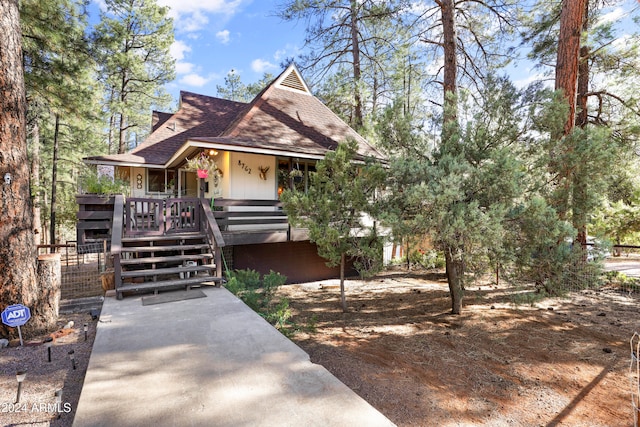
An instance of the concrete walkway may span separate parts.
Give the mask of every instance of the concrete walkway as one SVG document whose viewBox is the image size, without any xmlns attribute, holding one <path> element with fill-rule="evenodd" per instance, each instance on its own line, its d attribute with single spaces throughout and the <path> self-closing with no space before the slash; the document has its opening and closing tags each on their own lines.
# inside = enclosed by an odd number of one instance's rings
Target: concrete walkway
<svg viewBox="0 0 640 427">
<path fill-rule="evenodd" d="M 391 422 L 322 367 L 311 363 L 307 354 L 281 334 L 224 288 L 202 288 L 207 297 L 154 305 L 142 306 L 141 297 L 128 297 L 121 301 L 111 298 L 105 300 L 84 384 L 73 425 L 77 427 L 96 426 L 122 427 L 143 426 L 391 426 Z"/>
</svg>

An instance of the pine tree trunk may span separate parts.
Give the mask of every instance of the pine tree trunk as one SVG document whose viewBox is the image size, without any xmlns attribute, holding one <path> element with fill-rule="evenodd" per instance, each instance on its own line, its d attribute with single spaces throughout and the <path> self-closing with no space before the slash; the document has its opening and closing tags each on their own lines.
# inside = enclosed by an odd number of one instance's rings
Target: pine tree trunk
<svg viewBox="0 0 640 427">
<path fill-rule="evenodd" d="M 2 0 L 0 6 L 0 85 L 0 237 L 0 310 L 4 310 L 8 305 L 19 303 L 31 308 L 39 296 L 36 281 L 36 253 L 33 235 L 33 212 L 31 204 L 29 178 L 30 174 L 26 141 L 26 104 L 22 57 L 21 34 L 18 0 Z M 13 338 L 17 336 L 17 330 L 0 323 L 0 336 Z M 11 174 L 11 183 L 5 183 L 4 178 L 5 174 Z"/>
<path fill-rule="evenodd" d="M 360 91 L 361 70 L 359 41 L 358 32 L 357 4 L 356 0 L 351 0 L 351 29 L 352 49 L 354 81 L 354 116 L 353 125 L 356 130 L 360 130 L 363 125 L 363 120 L 362 97 Z"/>
<path fill-rule="evenodd" d="M 576 106 L 578 73 L 580 54 L 580 38 L 583 25 L 583 19 L 586 0 L 563 0 L 560 18 L 560 28 L 555 73 L 555 89 L 562 91 L 568 107 L 568 114 L 563 131 L 553 137 L 560 141 L 563 135 L 569 135 L 573 130 L 576 118 Z M 553 171 L 557 176 L 556 180 L 558 188 L 552 204 L 558 213 L 559 218 L 566 219 L 568 215 L 570 206 L 569 199 L 571 188 L 573 172 L 567 167 L 560 165 L 557 171 Z M 567 150 L 572 150 L 568 146 Z"/>
<path fill-rule="evenodd" d="M 588 185 L 583 176 L 582 167 L 578 167 L 574 173 L 573 199 L 574 203 L 573 224 L 577 231 L 577 240 L 583 249 L 583 258 L 586 262 L 587 254 L 587 230 L 588 212 L 579 205 L 580 203 L 585 204 L 588 190 Z M 580 54 L 578 70 L 577 91 L 577 109 L 575 125 L 581 128 L 585 128 L 588 123 L 588 105 L 587 105 L 589 86 L 589 59 L 590 51 L 589 46 L 585 45 L 580 47 Z M 589 26 L 588 17 L 589 7 L 589 3 L 587 0 L 583 14 L 583 23 L 582 30 L 586 32 Z"/>
<path fill-rule="evenodd" d="M 31 309 L 32 319 L 25 325 L 27 333 L 31 332 L 36 333 L 49 330 L 53 330 L 56 326 L 59 312 L 59 305 L 61 294 L 61 262 L 59 253 L 39 255 L 37 266 L 38 290 L 39 297 L 37 301 Z"/>
<path fill-rule="evenodd" d="M 440 4 L 442 17 L 443 32 L 444 64 L 444 82 L 444 99 L 445 111 L 444 122 L 445 124 L 452 121 L 457 121 L 457 117 L 455 105 L 446 105 L 453 103 L 457 90 L 457 58 L 456 53 L 457 41 L 455 17 L 455 5 L 453 0 L 442 0 Z M 443 141 L 445 141 L 448 135 L 443 135 Z"/>
<path fill-rule="evenodd" d="M 580 38 L 583 25 L 583 18 L 587 0 L 563 0 L 560 21 L 560 28 L 555 75 L 555 90 L 562 90 L 569 107 L 569 115 L 566 122 L 564 131 L 565 135 L 569 134 L 573 128 L 575 123 L 578 69 L 580 54 Z"/>
<path fill-rule="evenodd" d="M 108 154 L 112 154 L 114 150 L 113 149 L 114 130 L 115 124 L 115 114 L 111 114 L 109 120 L 108 142 Z"/>
<path fill-rule="evenodd" d="M 127 149 L 126 142 L 126 117 L 124 114 L 120 114 L 119 126 L 118 153 L 118 154 L 122 154 L 126 152 L 126 147 Z"/>
<path fill-rule="evenodd" d="M 464 262 L 460 257 L 452 253 L 452 248 L 445 248 L 446 273 L 451 296 L 452 305 L 452 309 L 451 313 L 456 315 L 461 313 L 464 288 L 463 277 L 464 279 Z"/>
<path fill-rule="evenodd" d="M 52 166 L 51 198 L 50 205 L 50 222 L 49 229 L 51 245 L 56 245 L 56 222 L 57 200 L 57 167 L 59 152 L 59 116 L 56 112 L 55 117 L 55 126 L 53 143 Z M 51 247 L 50 252 L 55 253 L 55 248 Z"/>
<path fill-rule="evenodd" d="M 348 312 L 347 307 L 346 300 L 344 283 L 345 277 L 345 271 L 346 255 L 344 252 L 341 256 L 340 269 L 340 281 L 341 303 L 343 311 L 344 312 Z"/>
<path fill-rule="evenodd" d="M 32 150 L 31 167 L 32 185 L 39 185 L 40 181 L 40 175 L 39 171 L 40 163 L 40 138 L 38 118 L 34 119 L 34 125 L 32 131 Z M 40 204 L 41 198 L 41 191 L 39 186 L 34 192 L 32 188 L 33 200 L 33 219 L 34 241 L 36 245 L 42 244 L 43 234 L 41 219 L 41 208 Z"/>
<path fill-rule="evenodd" d="M 454 133 L 458 125 L 457 116 L 457 41 L 455 15 L 455 5 L 454 0 L 443 0 L 439 2 L 442 16 L 444 57 L 444 111 L 441 144 L 454 144 Z M 452 314 L 460 314 L 462 305 L 464 265 L 461 258 L 452 254 L 451 248 L 445 247 L 446 272 L 452 301 Z"/>
</svg>

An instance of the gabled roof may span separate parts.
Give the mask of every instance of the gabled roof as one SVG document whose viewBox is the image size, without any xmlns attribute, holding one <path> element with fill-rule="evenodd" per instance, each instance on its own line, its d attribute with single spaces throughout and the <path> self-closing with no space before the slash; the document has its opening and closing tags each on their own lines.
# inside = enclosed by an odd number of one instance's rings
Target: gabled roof
<svg viewBox="0 0 640 427">
<path fill-rule="evenodd" d="M 291 65 L 248 104 L 186 92 L 180 93 L 180 107 L 176 113 L 167 118 L 166 113 L 157 114 L 158 122 L 149 136 L 142 144 L 126 154 L 91 157 L 84 159 L 90 163 L 144 164 L 149 166 L 164 167 L 183 161 L 182 153 L 191 146 L 206 147 L 232 151 L 252 152 L 315 158 L 321 158 L 330 150 L 334 150 L 340 142 L 350 138 L 355 140 L 359 147 L 358 153 L 363 157 L 371 156 L 382 159 L 382 155 L 363 138 L 311 94 L 295 65 Z"/>
</svg>

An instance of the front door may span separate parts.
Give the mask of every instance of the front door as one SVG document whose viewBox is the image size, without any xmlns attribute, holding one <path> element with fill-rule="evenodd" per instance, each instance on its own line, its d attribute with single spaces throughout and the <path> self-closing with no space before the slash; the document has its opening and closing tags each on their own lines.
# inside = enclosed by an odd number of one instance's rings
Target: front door
<svg viewBox="0 0 640 427">
<path fill-rule="evenodd" d="M 179 171 L 180 175 L 179 185 L 180 183 L 179 192 L 179 197 L 198 197 L 198 179 L 196 173 L 192 171 L 181 170 Z"/>
</svg>

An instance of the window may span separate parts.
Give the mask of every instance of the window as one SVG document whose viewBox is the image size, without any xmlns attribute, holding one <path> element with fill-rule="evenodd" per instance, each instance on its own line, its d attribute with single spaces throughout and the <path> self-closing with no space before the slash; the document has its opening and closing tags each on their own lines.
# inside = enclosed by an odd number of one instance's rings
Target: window
<svg viewBox="0 0 640 427">
<path fill-rule="evenodd" d="M 316 171 L 315 161 L 301 161 L 297 159 L 278 159 L 278 198 L 284 189 L 292 189 L 305 192 L 308 190 L 309 182 L 309 174 Z"/>
<path fill-rule="evenodd" d="M 161 193 L 171 192 L 175 179 L 175 172 L 173 171 L 156 169 L 147 169 L 147 192 L 152 193 L 152 192 Z"/>
</svg>

